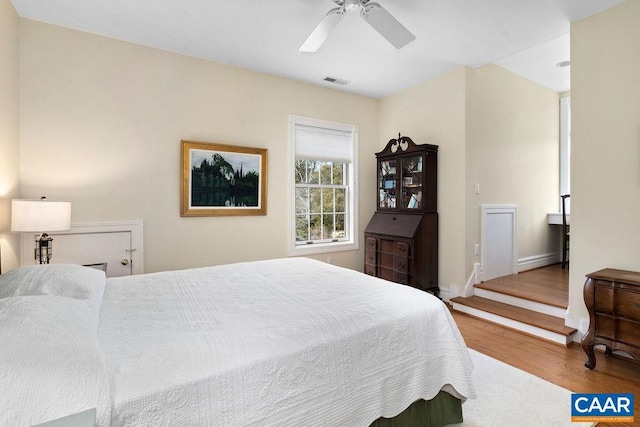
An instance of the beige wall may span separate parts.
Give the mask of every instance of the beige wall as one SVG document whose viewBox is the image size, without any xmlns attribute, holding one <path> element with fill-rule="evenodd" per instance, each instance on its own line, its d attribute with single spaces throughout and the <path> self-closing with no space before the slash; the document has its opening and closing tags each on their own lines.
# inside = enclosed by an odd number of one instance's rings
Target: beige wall
<svg viewBox="0 0 640 427">
<path fill-rule="evenodd" d="M 20 24 L 21 96 L 21 188 L 23 196 L 36 197 L 44 194 L 53 199 L 72 200 L 72 222 L 144 219 L 145 272 L 288 256 L 287 164 L 288 115 L 293 114 L 359 125 L 359 169 L 360 235 L 375 208 L 375 152 L 378 146 L 378 104 L 376 100 L 283 79 L 24 19 Z M 268 216 L 180 218 L 180 143 L 182 139 L 268 148 Z M 362 271 L 364 255 L 362 250 L 332 254 L 334 263 Z"/>
<path fill-rule="evenodd" d="M 571 26 L 571 80 L 572 128 L 571 189 L 571 253 L 569 319 L 577 327 L 580 320 L 589 318 L 581 296 L 586 274 L 606 267 L 640 271 L 640 58 L 638 44 L 640 40 L 640 0 L 629 0 L 621 5 L 575 23 Z"/>
<path fill-rule="evenodd" d="M 557 186 L 553 167 L 544 172 L 535 165 L 557 164 L 557 153 L 549 148 L 557 130 L 539 126 L 545 117 L 558 116 L 554 107 L 546 107 L 553 95 L 493 65 L 475 70 L 461 68 L 380 101 L 320 88 L 27 20 L 19 20 L 9 0 L 0 0 L 0 191 L 0 240 L 4 270 L 17 266 L 18 240 L 8 232 L 9 199 L 18 196 L 18 181 L 21 176 L 21 197 L 65 198 L 73 201 L 73 222 L 137 219 L 145 220 L 146 271 L 151 271 L 287 255 L 286 159 L 287 114 L 297 114 L 360 125 L 359 176 L 360 232 L 375 209 L 374 154 L 399 132 L 419 142 L 439 144 L 440 279 L 442 286 L 463 285 L 471 271 L 473 245 L 479 237 L 477 206 L 481 203 L 516 202 L 519 206 L 520 257 L 553 251 L 554 239 L 544 224 L 544 213 L 557 208 L 556 200 L 541 194 L 543 188 Z M 640 0 L 628 0 L 625 4 L 572 24 L 572 240 L 569 324 L 576 326 L 587 317 L 582 298 L 584 274 L 605 267 L 639 270 L 640 152 L 640 58 L 637 54 L 637 42 L 640 38 Z M 214 218 L 180 218 L 179 213 L 179 140 L 189 139 L 269 148 L 269 213 L 266 217 Z M 337 264 L 361 270 L 363 250 L 332 255 Z M 532 173 L 535 179 L 521 180 L 522 170 Z M 480 197 L 473 194 L 473 183 L 481 183 Z M 496 170 L 503 163 L 514 167 Z"/>
<path fill-rule="evenodd" d="M 10 199 L 19 197 L 19 47 L 19 19 L 12 4 L 7 0 L 0 0 L 0 136 L 0 251 L 1 255 L 0 260 L 2 271 L 6 271 L 17 266 L 19 262 L 19 236 L 10 234 L 10 218 L 11 206 Z"/>
<path fill-rule="evenodd" d="M 515 203 L 520 205 L 520 256 L 538 255 L 553 250 L 554 241 L 545 222 L 546 212 L 557 210 L 557 95 L 494 65 L 475 70 L 462 67 L 380 101 L 261 74 L 24 19 L 20 21 L 21 109 L 21 188 L 23 197 L 45 196 L 73 201 L 73 222 L 143 219 L 145 226 L 145 271 L 153 271 L 247 260 L 287 256 L 287 115 L 294 114 L 357 124 L 360 128 L 359 173 L 360 236 L 375 208 L 375 153 L 400 132 L 419 142 L 439 145 L 440 285 L 463 287 L 473 269 L 473 244 L 479 240 L 479 203 Z M 268 216 L 262 217 L 180 218 L 179 213 L 180 139 L 226 143 L 269 148 Z M 363 250 L 331 254 L 337 264 L 362 270 Z M 513 179 L 516 169 L 532 174 L 532 180 Z M 482 183 L 480 197 L 473 194 L 474 182 Z"/>
<path fill-rule="evenodd" d="M 516 204 L 517 208 L 518 259 L 525 260 L 548 254 L 557 254 L 559 249 L 559 227 L 550 227 L 547 222 L 547 213 L 559 211 L 559 94 L 495 65 L 488 65 L 468 72 L 467 96 L 466 183 L 465 187 L 467 240 L 466 251 L 466 266 L 481 261 L 474 254 L 473 245 L 480 242 L 480 205 L 485 204 Z M 480 184 L 480 194 L 475 194 L 475 183 Z"/>
<path fill-rule="evenodd" d="M 464 198 L 465 166 L 464 158 L 465 146 L 465 85 L 467 69 L 462 67 L 436 78 L 381 100 L 380 105 L 380 138 L 377 152 L 382 149 L 390 139 L 397 137 L 398 133 L 411 137 L 417 144 L 426 143 L 438 145 L 438 201 L 439 223 L 439 279 L 441 288 L 464 285 L 468 269 L 464 262 L 465 229 L 465 202 Z"/>
<path fill-rule="evenodd" d="M 381 148 L 399 132 L 412 138 L 419 143 L 439 144 L 438 207 L 440 223 L 439 252 L 440 284 L 446 288 L 454 284 L 461 291 L 473 270 L 473 264 L 481 260 L 474 255 L 474 243 L 480 243 L 480 204 L 518 204 L 518 257 L 522 259 L 558 252 L 558 232 L 547 224 L 547 213 L 559 211 L 559 160 L 558 129 L 559 95 L 497 66 L 489 65 L 475 70 L 463 67 L 382 100 L 380 111 Z M 474 193 L 475 183 L 480 183 L 480 195 Z"/>
</svg>

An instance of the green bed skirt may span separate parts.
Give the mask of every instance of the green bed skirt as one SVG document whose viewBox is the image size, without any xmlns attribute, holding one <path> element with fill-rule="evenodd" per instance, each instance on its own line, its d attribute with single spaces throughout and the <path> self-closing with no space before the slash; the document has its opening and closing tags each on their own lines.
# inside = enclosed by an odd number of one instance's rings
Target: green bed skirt
<svg viewBox="0 0 640 427">
<path fill-rule="evenodd" d="M 428 401 L 423 400 L 419 400 L 413 403 L 405 410 L 398 415 L 392 418 L 380 418 L 372 423 L 369 427 L 441 427 L 447 424 L 462 423 L 463 419 L 462 412 L 462 404 L 461 400 L 444 391 L 440 391 L 434 398 Z"/>
</svg>

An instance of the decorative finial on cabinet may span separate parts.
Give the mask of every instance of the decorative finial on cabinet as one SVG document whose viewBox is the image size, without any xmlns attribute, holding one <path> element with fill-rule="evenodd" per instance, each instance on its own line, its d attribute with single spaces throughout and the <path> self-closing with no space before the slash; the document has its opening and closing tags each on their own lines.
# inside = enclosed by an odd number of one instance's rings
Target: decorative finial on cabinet
<svg viewBox="0 0 640 427">
<path fill-rule="evenodd" d="M 388 143 L 392 153 L 396 153 L 399 148 L 401 151 L 405 151 L 409 148 L 409 143 L 410 141 L 413 145 L 413 140 L 412 142 L 411 138 L 405 136 L 403 137 L 399 131 L 397 139 L 391 139 Z"/>
</svg>

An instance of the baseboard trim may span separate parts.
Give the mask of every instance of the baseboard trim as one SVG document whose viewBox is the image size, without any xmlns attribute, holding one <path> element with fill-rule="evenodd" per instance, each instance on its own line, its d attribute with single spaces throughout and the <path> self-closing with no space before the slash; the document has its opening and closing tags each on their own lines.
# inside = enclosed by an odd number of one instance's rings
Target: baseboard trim
<svg viewBox="0 0 640 427">
<path fill-rule="evenodd" d="M 553 253 L 549 253 L 536 255 L 522 258 L 518 259 L 518 263 L 517 268 L 518 272 L 522 272 L 533 269 L 543 267 L 561 262 L 561 252 L 555 252 Z"/>
<path fill-rule="evenodd" d="M 439 296 L 442 300 L 447 301 L 448 301 L 452 298 L 451 293 L 449 288 L 446 288 L 440 287 Z"/>
<path fill-rule="evenodd" d="M 473 271 L 469 277 L 462 292 L 462 294 L 458 294 L 458 290 L 456 287 L 455 292 L 452 293 L 451 298 L 459 296 L 465 297 L 474 296 L 474 285 L 481 282 L 480 278 L 482 273 L 482 263 L 474 263 L 474 267 Z"/>
</svg>

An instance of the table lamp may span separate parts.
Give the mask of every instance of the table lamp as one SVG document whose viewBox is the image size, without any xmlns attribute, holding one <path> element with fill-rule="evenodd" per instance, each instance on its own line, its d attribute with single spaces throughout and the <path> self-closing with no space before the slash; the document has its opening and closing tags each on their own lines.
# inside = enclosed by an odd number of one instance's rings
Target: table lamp
<svg viewBox="0 0 640 427">
<path fill-rule="evenodd" d="M 48 264 L 52 256 L 52 239 L 46 232 L 70 230 L 71 226 L 71 203 L 62 201 L 48 201 L 45 196 L 37 200 L 12 199 L 11 231 L 24 233 L 28 232 L 39 233 L 35 240 L 34 258 L 38 260 L 40 264 Z"/>
</svg>

